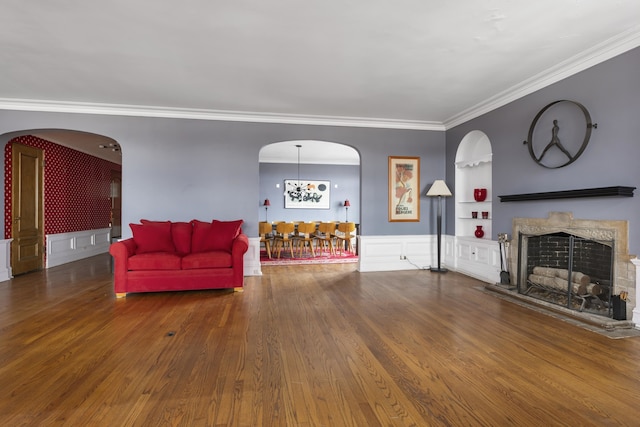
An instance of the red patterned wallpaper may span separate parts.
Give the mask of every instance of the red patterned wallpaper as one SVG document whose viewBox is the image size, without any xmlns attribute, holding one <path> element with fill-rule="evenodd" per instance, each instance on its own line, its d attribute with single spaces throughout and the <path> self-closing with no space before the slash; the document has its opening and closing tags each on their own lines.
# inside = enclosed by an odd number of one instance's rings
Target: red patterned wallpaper
<svg viewBox="0 0 640 427">
<path fill-rule="evenodd" d="M 110 210 L 110 188 L 111 170 L 121 170 L 121 166 L 57 144 L 30 135 L 15 138 L 7 143 L 5 149 L 5 238 L 11 238 L 11 224 L 12 146 L 16 143 L 43 149 L 45 162 L 44 181 L 44 216 L 45 234 L 53 234 L 105 228 L 109 228 Z"/>
</svg>

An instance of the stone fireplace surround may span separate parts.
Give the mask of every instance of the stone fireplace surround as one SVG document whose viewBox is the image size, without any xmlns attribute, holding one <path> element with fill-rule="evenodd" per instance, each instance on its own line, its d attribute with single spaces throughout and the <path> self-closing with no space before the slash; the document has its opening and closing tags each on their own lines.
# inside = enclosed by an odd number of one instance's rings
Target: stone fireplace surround
<svg viewBox="0 0 640 427">
<path fill-rule="evenodd" d="M 512 241 L 509 252 L 509 268 L 512 273 L 512 282 L 517 281 L 518 264 L 518 237 L 521 233 L 525 235 L 539 235 L 563 232 L 587 239 L 606 241 L 614 241 L 613 286 L 613 294 L 618 295 L 623 291 L 629 292 L 626 304 L 627 314 L 626 318 L 633 321 L 636 327 L 640 327 L 640 312 L 637 301 L 638 293 L 636 275 L 636 265 L 640 266 L 635 257 L 629 254 L 628 245 L 628 222 L 620 220 L 590 220 L 574 219 L 572 212 L 550 212 L 547 218 L 514 218 L 512 222 Z"/>
</svg>

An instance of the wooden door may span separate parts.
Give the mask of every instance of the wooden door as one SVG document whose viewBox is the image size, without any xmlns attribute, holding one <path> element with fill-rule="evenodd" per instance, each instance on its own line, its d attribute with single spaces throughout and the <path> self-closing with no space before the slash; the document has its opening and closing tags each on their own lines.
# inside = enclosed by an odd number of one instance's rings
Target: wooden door
<svg viewBox="0 0 640 427">
<path fill-rule="evenodd" d="M 121 171 L 112 170 L 111 173 L 111 214 L 110 218 L 111 228 L 111 237 L 121 237 L 121 191 L 122 187 L 121 178 Z"/>
<path fill-rule="evenodd" d="M 43 189 L 43 152 L 39 149 L 18 144 L 13 144 L 12 151 L 12 227 L 11 260 L 12 274 L 16 275 L 36 270 L 42 269 L 44 258 Z"/>
</svg>

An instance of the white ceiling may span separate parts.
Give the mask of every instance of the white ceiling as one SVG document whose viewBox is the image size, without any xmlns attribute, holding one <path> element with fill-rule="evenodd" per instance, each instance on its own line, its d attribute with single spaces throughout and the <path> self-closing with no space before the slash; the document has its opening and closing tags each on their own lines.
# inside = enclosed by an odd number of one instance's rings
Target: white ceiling
<svg viewBox="0 0 640 427">
<path fill-rule="evenodd" d="M 16 109 L 134 115 L 444 130 L 551 83 L 640 45 L 640 0 L 470 0 L 346 1 L 242 0 L 226 1 L 204 0 L 123 0 L 89 1 L 3 0 L 0 22 L 0 109 Z"/>
</svg>

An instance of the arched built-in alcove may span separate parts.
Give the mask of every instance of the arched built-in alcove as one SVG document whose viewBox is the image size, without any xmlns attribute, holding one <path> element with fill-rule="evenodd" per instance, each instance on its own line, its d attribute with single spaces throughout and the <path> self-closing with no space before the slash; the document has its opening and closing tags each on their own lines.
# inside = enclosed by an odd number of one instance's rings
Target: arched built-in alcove
<svg viewBox="0 0 640 427">
<path fill-rule="evenodd" d="M 483 239 L 492 239 L 492 149 L 490 141 L 485 132 L 474 130 L 465 135 L 458 148 L 455 161 L 456 167 L 455 171 L 456 175 L 455 196 L 456 236 L 465 237 L 478 237 L 474 234 L 479 227 L 483 231 Z M 474 189 L 487 189 L 486 199 L 478 202 L 474 197 Z"/>
</svg>

